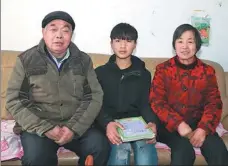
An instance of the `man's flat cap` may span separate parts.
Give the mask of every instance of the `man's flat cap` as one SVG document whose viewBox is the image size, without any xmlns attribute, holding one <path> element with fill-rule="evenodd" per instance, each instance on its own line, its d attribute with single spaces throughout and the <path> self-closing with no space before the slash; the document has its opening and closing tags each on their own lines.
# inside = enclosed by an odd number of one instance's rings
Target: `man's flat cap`
<svg viewBox="0 0 228 166">
<path fill-rule="evenodd" d="M 52 12 L 46 15 L 42 21 L 42 28 L 43 28 L 49 23 L 54 20 L 58 19 L 63 20 L 69 23 L 70 25 L 71 23 L 72 29 L 73 31 L 75 28 L 75 23 L 72 17 L 67 13 L 63 11 L 55 11 L 53 12 Z"/>
</svg>

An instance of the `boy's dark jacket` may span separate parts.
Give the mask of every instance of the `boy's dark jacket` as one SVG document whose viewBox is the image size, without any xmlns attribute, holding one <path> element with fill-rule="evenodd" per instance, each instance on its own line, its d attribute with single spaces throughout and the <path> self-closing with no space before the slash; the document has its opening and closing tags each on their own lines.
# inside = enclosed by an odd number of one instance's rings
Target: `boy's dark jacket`
<svg viewBox="0 0 228 166">
<path fill-rule="evenodd" d="M 135 56 L 131 56 L 132 65 L 128 68 L 123 70 L 119 69 L 119 68 L 115 62 L 117 56 L 112 55 L 109 60 L 106 64 L 95 69 L 98 79 L 102 87 L 104 93 L 102 110 L 100 112 L 99 116 L 97 117 L 96 124 L 103 129 L 106 129 L 107 124 L 115 119 L 125 118 L 129 117 L 142 116 L 147 123 L 152 122 L 157 123 L 157 118 L 151 109 L 149 103 L 149 93 L 151 82 L 151 75 L 149 71 L 145 67 L 145 63 Z"/>
</svg>

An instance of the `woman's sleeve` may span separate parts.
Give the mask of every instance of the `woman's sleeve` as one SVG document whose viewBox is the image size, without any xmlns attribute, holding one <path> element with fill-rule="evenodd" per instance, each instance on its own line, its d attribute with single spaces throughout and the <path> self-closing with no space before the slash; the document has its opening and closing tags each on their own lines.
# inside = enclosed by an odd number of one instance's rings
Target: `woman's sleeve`
<svg viewBox="0 0 228 166">
<path fill-rule="evenodd" d="M 169 106 L 167 96 L 167 91 L 165 86 L 166 82 L 165 83 L 165 78 L 168 77 L 165 72 L 166 69 L 164 68 L 163 64 L 161 64 L 156 67 L 155 75 L 154 75 L 150 91 L 150 104 L 152 109 L 161 121 L 161 122 L 165 123 L 167 130 L 169 130 L 171 132 L 176 130 L 178 126 L 183 120 L 183 118 Z"/>
<path fill-rule="evenodd" d="M 198 127 L 204 129 L 209 135 L 209 133 L 213 134 L 216 130 L 216 128 L 218 125 L 220 121 L 222 112 L 222 102 L 220 94 L 218 87 L 215 71 L 212 67 L 208 67 L 207 70 L 207 88 L 205 92 L 204 99 L 205 100 L 206 100 L 204 107 L 204 111 L 201 119 L 199 123 L 198 122 Z"/>
</svg>

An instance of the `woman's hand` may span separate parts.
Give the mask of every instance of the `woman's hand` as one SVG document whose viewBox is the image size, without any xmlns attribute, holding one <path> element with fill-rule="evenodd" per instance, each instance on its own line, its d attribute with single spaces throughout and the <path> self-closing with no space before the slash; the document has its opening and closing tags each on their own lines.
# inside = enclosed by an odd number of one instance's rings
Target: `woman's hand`
<svg viewBox="0 0 228 166">
<path fill-rule="evenodd" d="M 122 129 L 122 130 L 124 129 L 122 125 L 120 123 L 116 122 L 109 122 L 106 129 L 106 134 L 108 138 L 112 144 L 116 144 L 118 145 L 122 143 L 121 139 L 117 131 L 117 129 L 118 127 Z"/>
<path fill-rule="evenodd" d="M 192 131 L 191 127 L 186 123 L 184 121 L 180 123 L 177 129 L 177 130 L 180 135 L 180 136 L 185 137 L 187 137 Z"/>
<path fill-rule="evenodd" d="M 193 133 L 190 139 L 191 144 L 195 147 L 198 148 L 200 148 L 203 144 L 205 140 L 206 136 L 206 131 L 200 128 L 197 128 Z"/>
</svg>

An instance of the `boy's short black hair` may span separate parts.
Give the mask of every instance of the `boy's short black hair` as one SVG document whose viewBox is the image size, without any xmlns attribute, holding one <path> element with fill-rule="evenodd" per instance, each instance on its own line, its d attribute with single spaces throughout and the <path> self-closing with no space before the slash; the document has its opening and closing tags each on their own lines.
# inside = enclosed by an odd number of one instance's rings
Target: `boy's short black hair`
<svg viewBox="0 0 228 166">
<path fill-rule="evenodd" d="M 178 26 L 175 31 L 174 31 L 172 44 L 175 51 L 175 41 L 180 38 L 183 33 L 187 31 L 192 31 L 194 35 L 195 39 L 196 46 L 197 52 L 200 50 L 202 42 L 199 32 L 196 28 L 189 24 L 183 24 L 179 26 Z"/>
<path fill-rule="evenodd" d="M 138 33 L 136 29 L 134 27 L 127 23 L 120 23 L 116 25 L 112 30 L 110 36 L 111 40 L 115 39 L 130 40 L 134 40 L 136 42 L 138 38 Z"/>
</svg>

